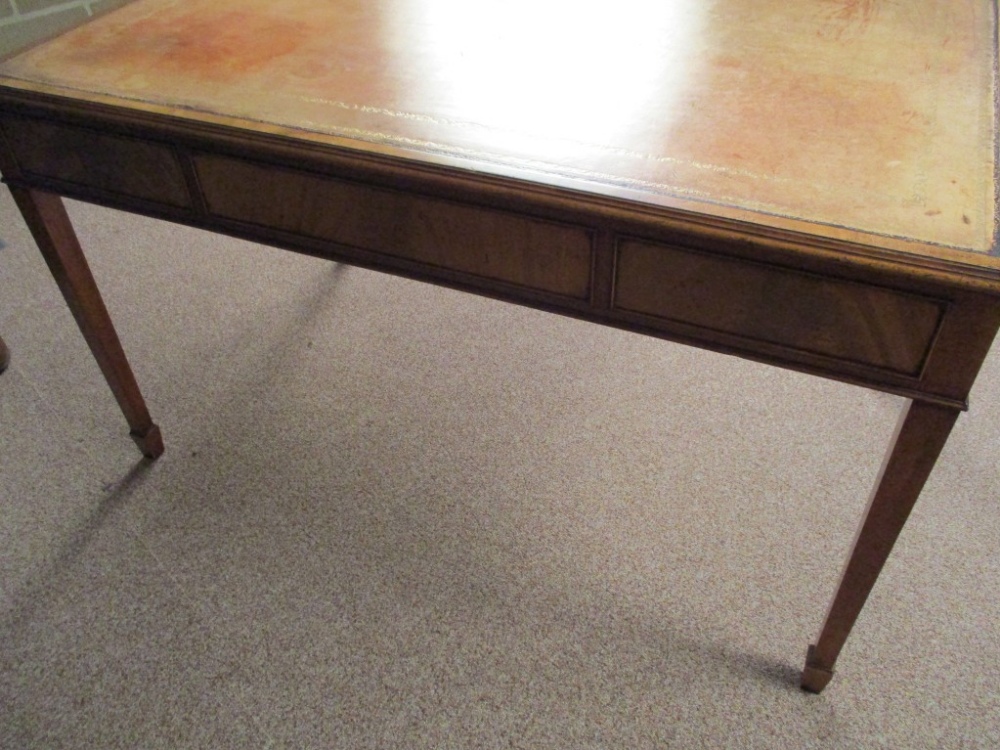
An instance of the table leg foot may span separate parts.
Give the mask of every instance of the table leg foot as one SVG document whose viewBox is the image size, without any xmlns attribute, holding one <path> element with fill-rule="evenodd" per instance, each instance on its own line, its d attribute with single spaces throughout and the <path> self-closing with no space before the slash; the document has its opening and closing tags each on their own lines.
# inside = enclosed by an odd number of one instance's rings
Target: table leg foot
<svg viewBox="0 0 1000 750">
<path fill-rule="evenodd" d="M 8 368 L 10 360 L 10 354 L 9 349 L 2 338 L 0 338 L 0 373 L 4 372 Z"/>
<path fill-rule="evenodd" d="M 816 650 L 815 645 L 810 645 L 808 651 L 805 666 L 802 673 L 800 685 L 802 689 L 808 692 L 816 694 L 820 693 L 827 685 L 831 680 L 834 674 L 832 669 L 819 664 L 815 654 Z"/>
<path fill-rule="evenodd" d="M 145 457 L 149 459 L 155 459 L 162 455 L 164 451 L 164 445 L 159 427 L 155 424 L 151 424 L 145 431 L 131 430 L 130 435 Z"/>
</svg>

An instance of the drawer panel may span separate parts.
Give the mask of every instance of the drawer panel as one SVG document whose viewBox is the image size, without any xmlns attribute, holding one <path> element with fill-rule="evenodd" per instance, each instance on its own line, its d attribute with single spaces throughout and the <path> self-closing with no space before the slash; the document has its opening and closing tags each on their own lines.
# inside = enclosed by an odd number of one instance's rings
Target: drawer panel
<svg viewBox="0 0 1000 750">
<path fill-rule="evenodd" d="M 811 353 L 916 377 L 920 375 L 946 308 L 947 302 L 878 286 L 869 285 L 703 252 L 631 239 L 618 241 L 614 308 L 729 335 L 755 342 Z"/>
<path fill-rule="evenodd" d="M 218 156 L 196 155 L 193 160 L 210 214 L 340 244 L 571 298 L 587 299 L 590 287 L 592 236 L 586 229 L 451 201 L 370 186 Z"/>
<path fill-rule="evenodd" d="M 56 180 L 117 195 L 137 198 L 177 207 L 190 207 L 191 201 L 183 172 L 175 155 L 169 147 L 55 123 L 17 118 L 5 118 L 1 124 L 19 166 L 27 180 L 32 176 Z"/>
</svg>

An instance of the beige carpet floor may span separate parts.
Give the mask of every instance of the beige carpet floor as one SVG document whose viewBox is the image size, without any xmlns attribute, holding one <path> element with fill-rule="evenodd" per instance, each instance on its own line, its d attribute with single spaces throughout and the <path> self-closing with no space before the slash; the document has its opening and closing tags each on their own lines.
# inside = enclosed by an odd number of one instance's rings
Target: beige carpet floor
<svg viewBox="0 0 1000 750">
<path fill-rule="evenodd" d="M 1000 348 L 995 349 L 948 446 L 823 695 L 809 696 L 796 687 L 805 648 L 816 632 L 902 401 L 888 396 L 424 285 L 71 202 L 72 215 L 168 450 L 157 463 L 144 462 L 5 190 L 0 205 L 0 330 L 13 350 L 11 369 L 0 377 L 0 748 L 998 748 L 1000 738 Z"/>
</svg>

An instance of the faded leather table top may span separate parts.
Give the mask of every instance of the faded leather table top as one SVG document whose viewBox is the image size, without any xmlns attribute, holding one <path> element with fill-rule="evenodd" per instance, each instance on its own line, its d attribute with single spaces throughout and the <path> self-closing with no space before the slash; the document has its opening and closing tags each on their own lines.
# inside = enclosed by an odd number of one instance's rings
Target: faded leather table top
<svg viewBox="0 0 1000 750">
<path fill-rule="evenodd" d="M 930 0 L 918 3 L 836 0 L 791 4 L 778 0 L 644 2 L 636 0 L 571 9 L 556 0 L 337 0 L 139 0 L 0 64 L 1 84 L 338 144 L 593 193 L 846 240 L 976 269 L 1000 280 L 996 238 L 995 150 L 995 9 L 987 0 Z"/>
</svg>

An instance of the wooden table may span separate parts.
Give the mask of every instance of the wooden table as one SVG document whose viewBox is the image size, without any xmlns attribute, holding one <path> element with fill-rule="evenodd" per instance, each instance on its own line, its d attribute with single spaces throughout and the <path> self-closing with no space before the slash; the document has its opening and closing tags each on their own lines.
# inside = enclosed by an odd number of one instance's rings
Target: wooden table
<svg viewBox="0 0 1000 750">
<path fill-rule="evenodd" d="M 154 458 L 164 450 L 58 196 L 67 196 L 456 288 L 894 393 L 909 399 L 828 613 L 805 664 L 802 687 L 820 691 L 960 411 L 1000 324 L 1000 261 L 996 244 L 995 109 L 996 18 L 988 0 L 784 2 L 780 0 L 618 2 L 590 10 L 563 1 L 359 0 L 139 0 L 0 64 L 0 169 L 146 456 Z"/>
</svg>

